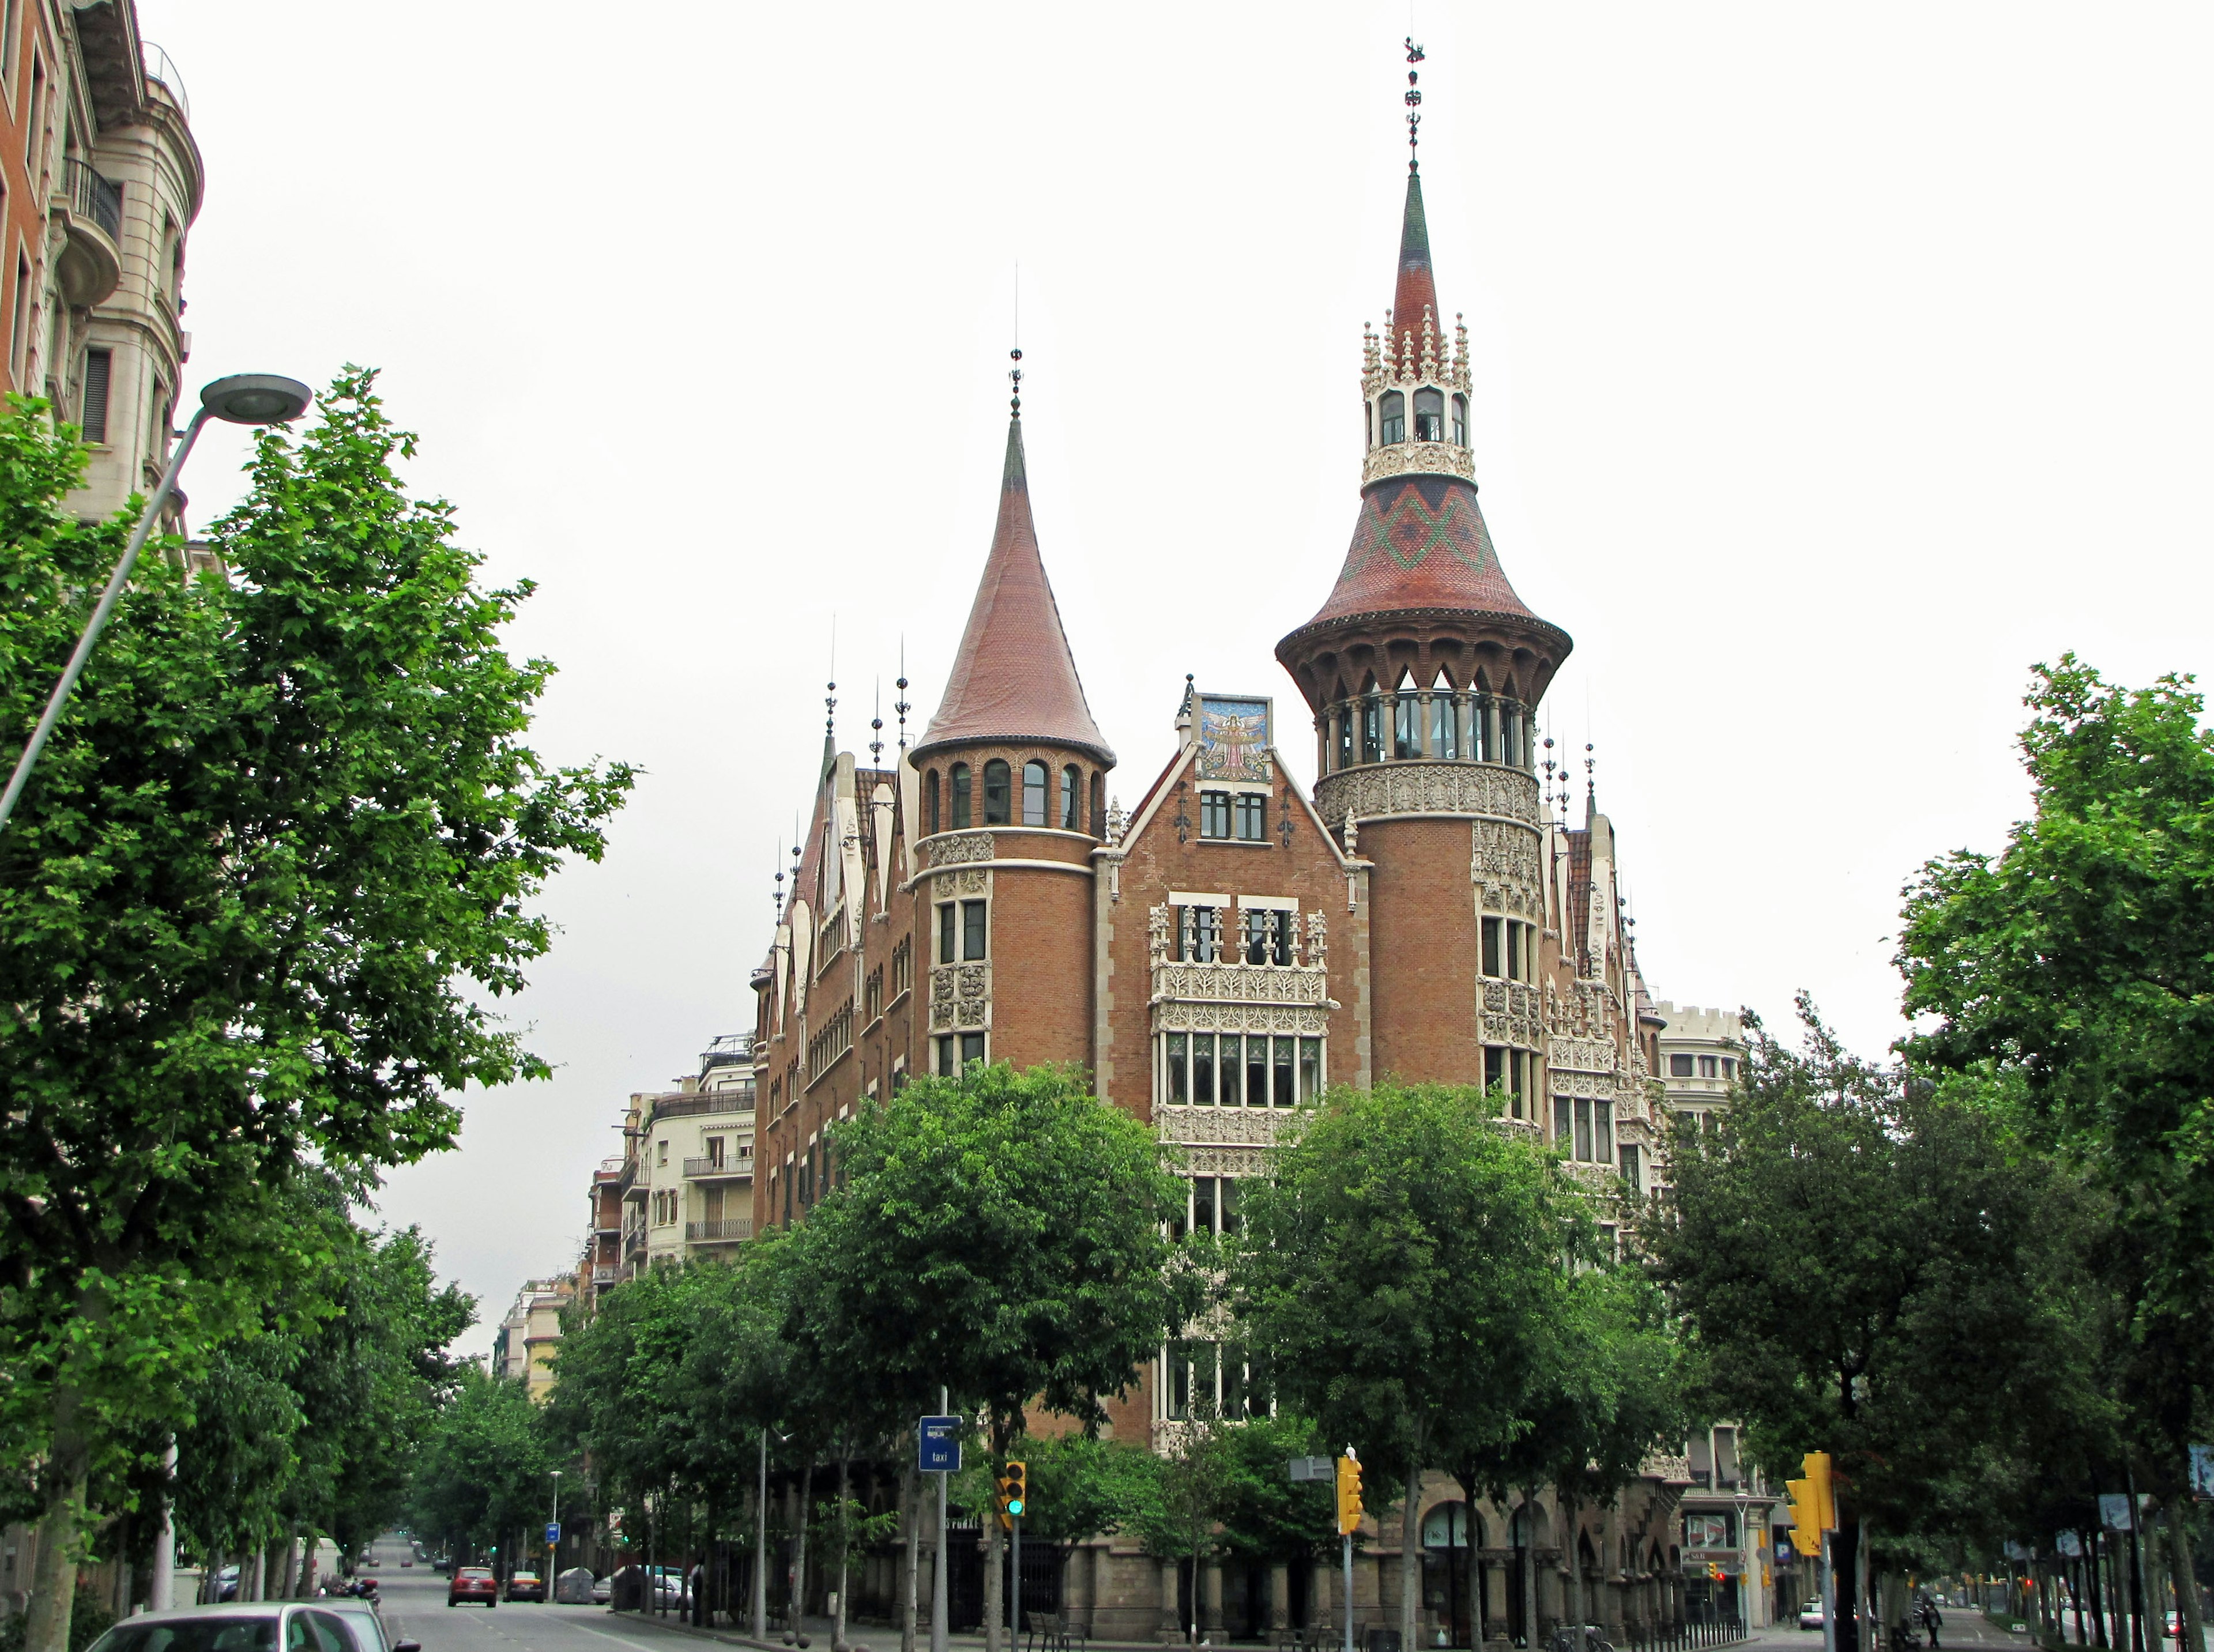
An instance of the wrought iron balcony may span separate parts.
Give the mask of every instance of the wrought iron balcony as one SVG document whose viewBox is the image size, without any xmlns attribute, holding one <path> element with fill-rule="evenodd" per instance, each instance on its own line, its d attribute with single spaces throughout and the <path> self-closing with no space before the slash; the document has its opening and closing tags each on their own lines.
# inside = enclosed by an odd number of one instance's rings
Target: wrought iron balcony
<svg viewBox="0 0 2214 1652">
<path fill-rule="evenodd" d="M 68 157 L 64 162 L 59 217 L 66 232 L 57 268 L 61 285 L 70 303 L 80 306 L 100 302 L 114 291 L 120 276 L 119 247 L 122 223 L 122 186 L 107 179 L 83 161 Z"/>
<path fill-rule="evenodd" d="M 719 1220 L 688 1222 L 685 1225 L 685 1237 L 688 1242 L 731 1242 L 750 1239 L 753 1225 L 750 1218 L 726 1218 Z"/>
<path fill-rule="evenodd" d="M 751 1177 L 754 1162 L 749 1155 L 743 1157 L 686 1157 L 682 1162 L 682 1173 L 685 1178 L 694 1180 L 714 1180 Z"/>
<path fill-rule="evenodd" d="M 86 162 L 72 158 L 64 159 L 65 182 L 71 210 L 97 224 L 112 240 L 119 241 L 121 235 L 122 185 L 105 178 Z"/>
</svg>

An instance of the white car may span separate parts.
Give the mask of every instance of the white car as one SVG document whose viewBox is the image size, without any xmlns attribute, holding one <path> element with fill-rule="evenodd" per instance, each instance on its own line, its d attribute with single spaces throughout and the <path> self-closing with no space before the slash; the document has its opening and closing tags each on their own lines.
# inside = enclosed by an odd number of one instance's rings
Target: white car
<svg viewBox="0 0 2214 1652">
<path fill-rule="evenodd" d="M 1801 1630 L 1819 1631 L 1823 1629 L 1825 1621 L 1823 1602 L 1819 1599 L 1805 1602 L 1799 1611 L 1798 1624 Z"/>
</svg>

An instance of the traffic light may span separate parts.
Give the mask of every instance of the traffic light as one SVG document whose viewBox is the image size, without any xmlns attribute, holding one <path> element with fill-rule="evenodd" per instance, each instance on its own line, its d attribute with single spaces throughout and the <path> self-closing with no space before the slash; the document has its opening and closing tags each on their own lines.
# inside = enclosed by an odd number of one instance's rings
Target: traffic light
<svg viewBox="0 0 2214 1652">
<path fill-rule="evenodd" d="M 1006 1511 L 1011 1517 L 1021 1518 L 1027 1510 L 1026 1463 L 1019 1460 L 1010 1460 L 1006 1464 L 1005 1477 L 1001 1481 Z"/>
<path fill-rule="evenodd" d="M 1349 1447 L 1337 1462 L 1336 1497 L 1338 1530 L 1341 1535 L 1349 1535 L 1356 1531 L 1363 1515 L 1361 1466 Z"/>
<path fill-rule="evenodd" d="M 1827 1453 L 1807 1453 L 1801 1460 L 1804 1478 L 1787 1481 L 1792 1508 L 1794 1549 L 1811 1558 L 1821 1552 L 1823 1533 L 1838 1526 L 1832 1484 L 1831 1460 Z"/>
<path fill-rule="evenodd" d="M 995 1512 L 998 1522 L 1003 1530 L 1012 1530 L 1012 1521 L 1008 1507 L 1010 1482 L 1003 1472 L 994 1478 L 996 1489 Z"/>
</svg>

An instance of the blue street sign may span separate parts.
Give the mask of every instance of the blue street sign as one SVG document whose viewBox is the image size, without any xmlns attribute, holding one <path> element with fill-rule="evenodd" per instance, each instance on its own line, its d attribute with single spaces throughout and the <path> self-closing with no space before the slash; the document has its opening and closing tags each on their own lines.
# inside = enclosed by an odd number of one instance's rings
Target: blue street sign
<svg viewBox="0 0 2214 1652">
<path fill-rule="evenodd" d="M 958 1417 L 926 1416 L 919 1420 L 919 1472 L 954 1473 L 961 1468 L 960 1429 L 962 1421 Z"/>
<path fill-rule="evenodd" d="M 545 1540 L 550 1545 L 559 1543 L 560 1536 L 560 1527 L 559 1524 L 549 1522 L 545 1527 Z"/>
</svg>

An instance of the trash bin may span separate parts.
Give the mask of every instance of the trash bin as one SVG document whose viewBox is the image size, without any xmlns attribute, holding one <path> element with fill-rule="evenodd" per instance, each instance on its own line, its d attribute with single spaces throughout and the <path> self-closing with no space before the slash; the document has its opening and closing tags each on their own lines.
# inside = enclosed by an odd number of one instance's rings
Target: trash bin
<svg viewBox="0 0 2214 1652">
<path fill-rule="evenodd" d="M 558 1603 L 590 1605 L 595 1577 L 590 1568 L 579 1566 L 562 1572 L 555 1582 L 554 1598 Z"/>
</svg>

